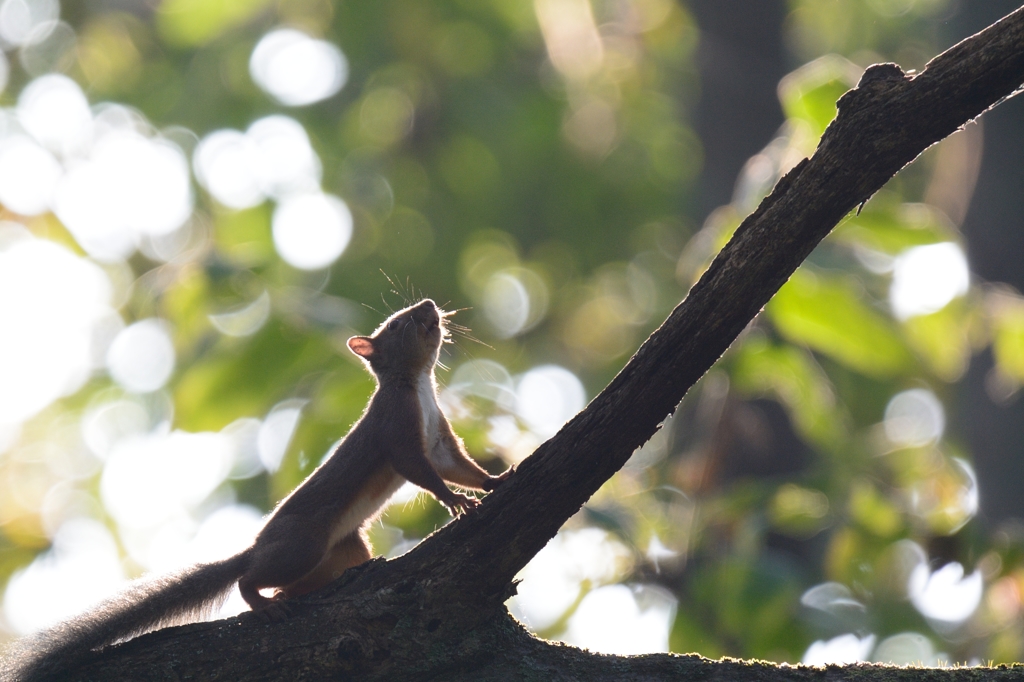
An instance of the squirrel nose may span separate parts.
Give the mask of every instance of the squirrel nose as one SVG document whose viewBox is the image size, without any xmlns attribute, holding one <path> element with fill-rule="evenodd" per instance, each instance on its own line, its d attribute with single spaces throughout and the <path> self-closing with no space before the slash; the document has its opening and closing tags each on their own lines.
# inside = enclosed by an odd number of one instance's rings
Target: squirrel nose
<svg viewBox="0 0 1024 682">
<path fill-rule="evenodd" d="M 417 304 L 413 309 L 418 319 L 425 320 L 435 321 L 439 319 L 439 315 L 435 303 L 430 299 L 426 299 Z"/>
</svg>

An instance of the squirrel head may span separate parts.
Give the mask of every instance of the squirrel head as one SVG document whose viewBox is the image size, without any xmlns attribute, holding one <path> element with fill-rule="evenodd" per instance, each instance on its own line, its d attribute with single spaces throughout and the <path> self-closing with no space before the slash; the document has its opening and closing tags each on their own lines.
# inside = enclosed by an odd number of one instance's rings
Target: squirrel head
<svg viewBox="0 0 1024 682">
<path fill-rule="evenodd" d="M 348 347 L 368 364 L 372 372 L 379 377 L 383 374 L 398 374 L 417 375 L 426 370 L 432 369 L 437 360 L 440 347 L 447 335 L 444 323 L 445 314 L 430 298 L 392 314 L 371 336 L 358 336 L 348 339 Z"/>
</svg>

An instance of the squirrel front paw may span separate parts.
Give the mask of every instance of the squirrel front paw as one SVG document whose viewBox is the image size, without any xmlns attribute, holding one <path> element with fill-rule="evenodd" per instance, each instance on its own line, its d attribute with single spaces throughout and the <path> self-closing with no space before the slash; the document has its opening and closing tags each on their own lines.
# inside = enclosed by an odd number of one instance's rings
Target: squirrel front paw
<svg viewBox="0 0 1024 682">
<path fill-rule="evenodd" d="M 511 467 L 499 475 L 488 478 L 484 483 L 483 487 L 485 491 L 490 492 L 495 490 L 509 478 L 515 469 Z"/>
<path fill-rule="evenodd" d="M 479 506 L 480 502 L 477 498 L 458 493 L 453 492 L 450 498 L 443 501 L 443 504 L 446 506 L 453 517 L 469 511 Z"/>
</svg>

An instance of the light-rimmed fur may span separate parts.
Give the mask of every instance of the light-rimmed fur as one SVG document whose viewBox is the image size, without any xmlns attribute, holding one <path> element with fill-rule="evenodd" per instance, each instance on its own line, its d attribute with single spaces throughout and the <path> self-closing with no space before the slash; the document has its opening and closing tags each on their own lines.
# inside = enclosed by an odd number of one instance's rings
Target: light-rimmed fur
<svg viewBox="0 0 1024 682">
<path fill-rule="evenodd" d="M 352 337 L 348 347 L 364 360 L 379 384 L 362 417 L 326 460 L 273 511 L 249 549 L 223 561 L 196 565 L 178 572 L 134 582 L 128 588 L 87 613 L 17 643 L 1 668 L 3 682 L 40 682 L 71 668 L 90 652 L 164 626 L 198 620 L 217 608 L 236 581 L 248 605 L 270 621 L 289 616 L 284 600 L 319 589 L 350 567 L 367 561 L 372 553 L 364 531 L 406 479 L 430 492 L 455 515 L 480 504 L 477 499 L 450 490 L 444 481 L 474 490 L 493 490 L 506 476 L 491 476 L 472 460 L 437 405 L 434 369 L 445 334 L 443 314 L 429 298 L 394 314 L 370 337 Z M 272 589 L 273 597 L 260 593 Z"/>
</svg>

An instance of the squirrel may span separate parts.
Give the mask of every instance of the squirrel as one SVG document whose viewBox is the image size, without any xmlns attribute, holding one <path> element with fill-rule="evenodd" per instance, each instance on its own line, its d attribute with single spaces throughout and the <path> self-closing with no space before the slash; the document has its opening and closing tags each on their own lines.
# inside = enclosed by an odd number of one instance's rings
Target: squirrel
<svg viewBox="0 0 1024 682">
<path fill-rule="evenodd" d="M 87 613 L 23 640 L 0 672 L 4 682 L 37 682 L 67 670 L 89 652 L 165 626 L 198 620 L 219 606 L 236 582 L 246 603 L 266 621 L 279 621 L 291 615 L 285 600 L 320 589 L 349 568 L 368 561 L 372 555 L 366 531 L 394 493 L 408 480 L 431 493 L 455 516 L 476 507 L 480 500 L 448 489 L 446 481 L 465 489 L 493 491 L 513 470 L 494 477 L 474 462 L 438 407 L 434 369 L 442 343 L 447 339 L 446 316 L 429 298 L 391 315 L 371 336 L 350 337 L 347 347 L 362 359 L 378 385 L 363 414 L 326 460 L 274 509 L 248 549 L 221 561 L 195 565 L 168 575 L 141 579 Z M 261 594 L 261 590 L 274 590 L 272 597 Z"/>
</svg>

